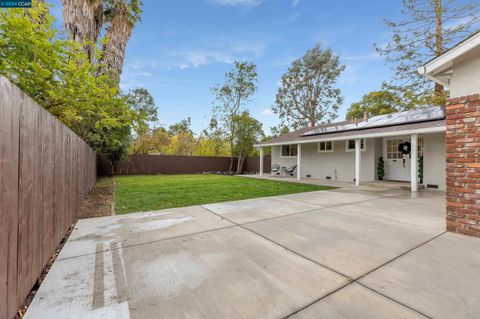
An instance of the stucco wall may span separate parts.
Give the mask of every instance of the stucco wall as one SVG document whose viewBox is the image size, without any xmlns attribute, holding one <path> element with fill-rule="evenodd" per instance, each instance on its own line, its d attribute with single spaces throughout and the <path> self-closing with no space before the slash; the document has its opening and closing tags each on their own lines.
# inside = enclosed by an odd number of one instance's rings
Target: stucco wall
<svg viewBox="0 0 480 319">
<path fill-rule="evenodd" d="M 430 184 L 439 186 L 438 190 L 445 190 L 446 185 L 446 161 L 445 138 L 445 134 L 441 133 L 431 134 L 420 136 L 424 138 L 424 185 Z"/>
<path fill-rule="evenodd" d="M 333 180 L 337 179 L 338 181 L 349 182 L 353 182 L 355 175 L 355 152 L 346 152 L 345 147 L 345 141 L 336 141 L 334 144 L 334 152 L 330 153 L 318 153 L 318 143 L 302 144 L 302 162 L 301 177 L 305 178 L 307 174 L 316 179 L 325 179 L 328 175 Z M 370 181 L 375 180 L 375 171 L 376 161 L 374 157 L 374 149 L 375 139 L 371 139 L 367 141 L 367 150 L 362 152 L 361 163 L 361 182 Z M 292 158 L 284 158 L 280 157 L 281 147 L 275 145 L 272 149 L 272 164 L 278 164 L 282 166 L 291 166 L 296 164 L 296 157 Z"/>
<path fill-rule="evenodd" d="M 450 82 L 450 96 L 451 98 L 473 94 L 478 94 L 480 91 L 480 48 L 479 48 L 467 54 L 454 63 L 452 76 Z"/>
</svg>

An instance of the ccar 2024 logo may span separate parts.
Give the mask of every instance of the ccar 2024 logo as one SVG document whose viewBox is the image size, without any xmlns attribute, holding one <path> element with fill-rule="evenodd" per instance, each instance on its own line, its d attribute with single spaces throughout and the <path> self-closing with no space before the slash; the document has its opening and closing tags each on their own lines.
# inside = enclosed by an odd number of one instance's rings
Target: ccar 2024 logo
<svg viewBox="0 0 480 319">
<path fill-rule="evenodd" d="M 32 5 L 32 1 L 4 1 L 0 0 L 0 8 L 31 8 Z"/>
</svg>

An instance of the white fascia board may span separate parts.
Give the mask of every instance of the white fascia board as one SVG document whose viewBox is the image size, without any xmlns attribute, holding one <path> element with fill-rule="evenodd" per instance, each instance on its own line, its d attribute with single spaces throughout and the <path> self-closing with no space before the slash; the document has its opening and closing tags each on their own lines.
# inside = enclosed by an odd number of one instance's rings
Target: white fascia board
<svg viewBox="0 0 480 319">
<path fill-rule="evenodd" d="M 406 130 L 402 130 L 387 132 L 370 133 L 362 134 L 357 134 L 348 136 L 338 137 L 334 137 L 322 136 L 317 139 L 303 140 L 297 140 L 279 143 L 257 144 L 253 146 L 258 147 L 279 146 L 281 145 L 304 144 L 315 143 L 327 141 L 339 141 L 355 139 L 366 139 L 371 138 L 386 137 L 401 136 L 415 134 L 426 134 L 437 133 L 446 131 L 446 126 L 439 126 L 437 127 L 416 129 Z"/>
<path fill-rule="evenodd" d="M 418 72 L 423 75 L 432 75 L 449 67 L 451 67 L 454 60 L 462 55 L 480 45 L 480 31 L 478 33 L 472 36 L 463 42 L 459 44 L 433 60 L 418 69 Z"/>
</svg>

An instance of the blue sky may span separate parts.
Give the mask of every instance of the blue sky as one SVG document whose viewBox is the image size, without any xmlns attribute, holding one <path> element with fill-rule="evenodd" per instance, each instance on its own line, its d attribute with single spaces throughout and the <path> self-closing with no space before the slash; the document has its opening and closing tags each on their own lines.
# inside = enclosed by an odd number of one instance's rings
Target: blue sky
<svg viewBox="0 0 480 319">
<path fill-rule="evenodd" d="M 360 99 L 363 94 L 379 88 L 382 81 L 390 79 L 390 69 L 375 52 L 373 43 L 386 43 L 390 37 L 389 29 L 383 23 L 384 18 L 395 19 L 399 18 L 401 7 L 400 0 L 214 0 L 144 0 L 142 21 L 136 28 L 127 49 L 126 58 L 121 84 L 123 90 L 140 86 L 149 89 L 157 103 L 160 121 L 156 124 L 167 126 L 184 118 L 191 117 L 194 131 L 198 132 L 207 127 L 211 116 L 212 96 L 210 88 L 223 80 L 224 74 L 231 68 L 233 60 L 248 60 L 257 64 L 259 77 L 258 91 L 249 107 L 252 115 L 264 124 L 264 130 L 268 133 L 271 126 L 278 124 L 279 120 L 270 110 L 274 102 L 280 78 L 293 60 L 300 57 L 317 42 L 337 53 L 346 69 L 337 83 L 345 99 L 338 118 L 343 119 L 350 104 Z M 56 7 L 51 10 L 56 17 L 61 17 L 60 0 L 51 0 Z"/>
</svg>

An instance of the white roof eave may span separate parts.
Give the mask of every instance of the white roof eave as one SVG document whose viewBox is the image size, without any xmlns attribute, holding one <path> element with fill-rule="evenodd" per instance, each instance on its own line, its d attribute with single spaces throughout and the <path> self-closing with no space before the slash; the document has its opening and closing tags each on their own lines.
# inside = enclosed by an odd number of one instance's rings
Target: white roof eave
<svg viewBox="0 0 480 319">
<path fill-rule="evenodd" d="M 469 51 L 479 46 L 480 46 L 480 32 L 477 33 L 433 60 L 418 69 L 418 72 L 423 75 L 433 78 L 438 81 L 438 80 L 435 76 L 436 74 L 445 70 L 452 67 L 453 61 Z"/>
</svg>

